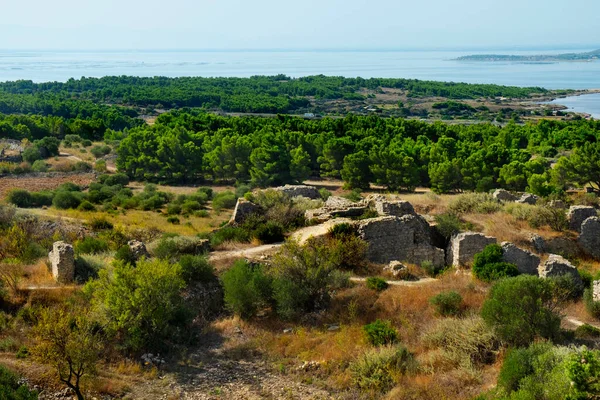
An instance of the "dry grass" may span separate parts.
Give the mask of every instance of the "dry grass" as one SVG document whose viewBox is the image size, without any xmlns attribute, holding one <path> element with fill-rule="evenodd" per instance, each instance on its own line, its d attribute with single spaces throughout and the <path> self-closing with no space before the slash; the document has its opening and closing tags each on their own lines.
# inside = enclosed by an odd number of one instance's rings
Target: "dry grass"
<svg viewBox="0 0 600 400">
<path fill-rule="evenodd" d="M 182 224 L 172 224 L 167 222 L 165 215 L 154 211 L 128 210 L 123 213 L 114 214 L 102 212 L 86 212 L 75 210 L 60 210 L 53 208 L 45 210 L 40 210 L 42 214 L 56 218 L 74 219 L 88 222 L 95 218 L 105 218 L 116 226 L 121 225 L 131 230 L 136 229 L 158 229 L 163 232 L 174 233 L 182 235 L 194 235 L 200 233 L 209 232 L 215 229 L 223 222 L 229 220 L 230 214 L 224 212 L 219 214 L 211 213 L 209 218 L 204 218 L 193 216 L 186 218 L 180 217 Z"/>
<path fill-rule="evenodd" d="M 175 186 L 167 185 L 157 185 L 158 190 L 175 194 L 176 195 L 184 194 L 187 195 L 192 194 L 197 192 L 198 188 L 207 186 L 213 189 L 213 192 L 216 193 L 227 191 L 231 191 L 235 192 L 235 187 L 227 185 L 202 185 L 197 185 L 189 186 L 179 185 Z M 143 182 L 138 182 L 134 181 L 129 183 L 128 187 L 132 189 L 134 193 L 143 191 L 144 187 L 147 184 Z"/>
<path fill-rule="evenodd" d="M 50 174 L 44 177 L 27 175 L 8 176 L 0 178 L 0 199 L 4 199 L 8 193 L 10 191 L 14 189 L 24 189 L 30 191 L 53 190 L 65 183 L 70 182 L 82 186 L 86 186 L 93 182 L 95 178 L 94 174 L 90 173 L 72 173 L 68 174 L 61 174 L 57 176 Z"/>
</svg>

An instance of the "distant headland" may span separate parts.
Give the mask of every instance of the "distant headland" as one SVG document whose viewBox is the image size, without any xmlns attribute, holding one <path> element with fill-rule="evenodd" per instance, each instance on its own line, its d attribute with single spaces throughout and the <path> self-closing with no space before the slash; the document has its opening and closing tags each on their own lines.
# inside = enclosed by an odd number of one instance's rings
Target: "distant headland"
<svg viewBox="0 0 600 400">
<path fill-rule="evenodd" d="M 459 57 L 453 60 L 460 61 L 472 61 L 495 62 L 529 62 L 533 63 L 544 62 L 556 62 L 579 61 L 592 61 L 600 59 L 600 49 L 589 52 L 577 53 L 567 53 L 552 55 L 506 55 L 492 54 L 470 55 Z"/>
</svg>

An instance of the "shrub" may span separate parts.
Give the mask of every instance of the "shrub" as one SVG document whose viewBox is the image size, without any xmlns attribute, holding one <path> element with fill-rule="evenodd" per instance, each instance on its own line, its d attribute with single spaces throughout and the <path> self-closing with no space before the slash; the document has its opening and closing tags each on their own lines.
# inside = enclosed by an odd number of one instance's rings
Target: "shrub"
<svg viewBox="0 0 600 400">
<path fill-rule="evenodd" d="M 436 224 L 435 226 L 437 230 L 444 238 L 449 239 L 455 234 L 460 232 L 461 222 L 459 218 L 456 214 L 450 213 L 443 213 L 435 216 L 435 220 Z"/>
<path fill-rule="evenodd" d="M 230 209 L 234 208 L 237 202 L 237 199 L 234 193 L 229 191 L 218 193 L 213 197 L 212 206 L 215 211 L 219 212 L 223 209 Z"/>
<path fill-rule="evenodd" d="M 103 184 L 109 186 L 116 186 L 114 185 L 126 186 L 128 185 L 130 181 L 128 175 L 127 175 L 123 173 L 115 173 L 117 174 L 109 175 L 103 175 L 99 177 L 98 181 Z"/>
<path fill-rule="evenodd" d="M 252 232 L 252 236 L 259 240 L 260 242 L 265 244 L 270 243 L 282 242 L 284 239 L 284 230 L 280 223 L 269 221 L 265 223 L 260 225 Z"/>
<path fill-rule="evenodd" d="M 532 228 L 539 228 L 546 225 L 557 231 L 563 231 L 568 228 L 568 223 L 565 211 L 561 209 L 521 204 L 509 204 L 505 206 L 505 211 L 512 215 L 517 219 L 527 221 Z"/>
<path fill-rule="evenodd" d="M 458 292 L 454 291 L 447 292 L 443 292 L 430 298 L 429 302 L 435 309 L 438 314 L 442 316 L 455 316 L 461 313 L 463 305 L 463 301 L 462 297 Z"/>
<path fill-rule="evenodd" d="M 83 161 L 77 161 L 73 166 L 73 171 L 80 172 L 88 172 L 92 170 L 93 169 L 91 164 L 88 163 Z"/>
<path fill-rule="evenodd" d="M 31 194 L 27 190 L 19 189 L 13 189 L 8 193 L 7 200 L 9 203 L 13 204 L 18 207 L 22 208 L 26 208 L 33 207 L 33 200 Z"/>
<path fill-rule="evenodd" d="M 520 275 L 517 267 L 513 264 L 503 262 L 503 252 L 502 247 L 496 244 L 490 244 L 481 252 L 475 255 L 472 269 L 473 273 L 477 278 L 486 282 L 490 282 L 501 278 Z"/>
<path fill-rule="evenodd" d="M 486 193 L 469 193 L 458 196 L 448 204 L 448 212 L 452 214 L 458 215 L 476 212 L 477 213 L 481 213 L 490 214 L 499 211 L 502 207 L 499 201 L 493 198 L 492 194 Z"/>
<path fill-rule="evenodd" d="M 42 160 L 36 160 L 32 165 L 32 167 L 31 167 L 34 172 L 47 172 L 48 170 L 47 163 Z"/>
<path fill-rule="evenodd" d="M 202 208 L 202 206 L 199 201 L 193 200 L 187 200 L 183 203 L 182 208 L 182 212 L 185 214 L 189 214 Z"/>
<path fill-rule="evenodd" d="M 470 369 L 477 368 L 478 365 L 492 363 L 495 358 L 499 343 L 493 330 L 489 328 L 481 317 L 477 316 L 470 316 L 464 319 L 450 318 L 440 319 L 435 326 L 434 326 L 423 335 L 422 340 L 427 347 L 439 348 L 441 351 L 440 356 L 443 361 L 456 367 L 462 367 L 466 369 Z"/>
<path fill-rule="evenodd" d="M 328 236 L 335 238 L 344 238 L 348 236 L 356 235 L 356 228 L 352 224 L 348 223 L 339 223 L 341 224 L 336 224 L 329 228 L 328 232 Z"/>
<path fill-rule="evenodd" d="M 137 261 L 136 258 L 129 245 L 124 245 L 120 247 L 119 247 L 115 254 L 115 260 L 117 260 L 127 264 L 135 265 L 136 261 Z"/>
<path fill-rule="evenodd" d="M 416 363 L 412 354 L 404 346 L 385 346 L 370 350 L 351 363 L 349 368 L 351 373 L 354 384 L 362 390 L 383 392 L 390 389 L 401 375 L 416 369 Z"/>
<path fill-rule="evenodd" d="M 364 331 L 368 341 L 375 346 L 390 345 L 396 343 L 398 339 L 398 333 L 396 329 L 391 325 L 390 321 L 386 321 L 376 320 L 375 322 L 368 324 L 363 327 L 363 331 Z"/>
<path fill-rule="evenodd" d="M 425 272 L 429 277 L 435 277 L 437 276 L 445 270 L 445 266 L 436 266 L 430 261 L 425 261 L 420 264 L 420 266 Z"/>
<path fill-rule="evenodd" d="M 207 199 L 209 200 L 213 199 L 213 189 L 209 187 L 200 187 L 199 189 L 198 187 L 197 193 L 201 193 L 205 194 Z"/>
<path fill-rule="evenodd" d="M 596 339 L 600 338 L 600 329 L 588 324 L 584 324 L 576 328 L 575 333 L 575 337 L 582 339 Z"/>
<path fill-rule="evenodd" d="M 31 147 L 28 147 L 23 151 L 21 155 L 23 160 L 28 163 L 33 164 L 35 161 L 43 159 L 42 155 L 38 147 L 34 146 L 29 146 Z"/>
<path fill-rule="evenodd" d="M 584 292 L 584 302 L 587 310 L 590 315 L 597 319 L 600 319 L 600 302 L 598 301 L 594 301 L 593 298 L 593 291 L 591 288 L 587 288 Z"/>
<path fill-rule="evenodd" d="M 263 273 L 262 267 L 258 265 L 254 266 L 243 260 L 238 260 L 231 268 L 222 275 L 222 280 L 224 292 L 224 299 L 227 307 L 234 313 L 242 318 L 249 318 L 255 315 L 259 309 L 268 305 L 271 298 L 271 279 Z"/>
<path fill-rule="evenodd" d="M 13 373 L 4 366 L 0 366 L 0 398 L 8 400 L 38 400 L 38 395 L 36 391 L 30 391 L 25 384 L 21 384 L 18 376 Z"/>
<path fill-rule="evenodd" d="M 176 236 L 174 237 L 164 237 L 156 242 L 152 243 L 149 247 L 150 253 L 155 257 L 168 260 L 176 260 L 180 258 L 184 255 L 202 255 L 207 250 L 203 240 L 196 237 Z"/>
<path fill-rule="evenodd" d="M 95 211 L 96 209 L 96 207 L 90 202 L 86 200 L 83 200 L 78 207 L 78 210 L 81 211 L 87 211 L 85 212 Z"/>
<path fill-rule="evenodd" d="M 181 221 L 180 220 L 177 216 L 169 216 L 166 221 L 172 224 L 179 225 Z"/>
<path fill-rule="evenodd" d="M 366 279 L 366 286 L 370 289 L 378 291 L 382 291 L 388 288 L 388 284 L 385 280 L 378 277 L 370 277 Z"/>
<path fill-rule="evenodd" d="M 105 173 L 107 170 L 107 164 L 105 160 L 98 160 L 94 163 L 94 167 L 93 168 L 96 172 L 101 173 Z"/>
<path fill-rule="evenodd" d="M 241 185 L 240 185 L 236 188 L 235 195 L 237 198 L 241 198 L 245 196 L 246 193 L 251 192 L 252 188 L 250 185 L 243 184 Z"/>
<path fill-rule="evenodd" d="M 52 203 L 56 208 L 61 209 L 73 209 L 78 207 L 82 203 L 82 198 L 81 194 L 75 192 L 67 191 L 57 191 L 53 199 Z"/>
<path fill-rule="evenodd" d="M 105 218 L 104 217 L 100 217 L 98 218 L 93 218 L 90 222 L 90 227 L 95 231 L 105 230 L 109 230 L 113 229 L 113 224 Z"/>
<path fill-rule="evenodd" d="M 105 267 L 105 263 L 99 258 L 92 255 L 78 255 L 75 259 L 75 281 L 81 284 L 85 283 L 91 279 L 96 279 L 98 276 L 100 270 Z"/>
<path fill-rule="evenodd" d="M 173 203 L 171 203 L 167 205 L 167 214 L 170 215 L 177 215 L 181 214 L 182 209 L 181 205 Z"/>
<path fill-rule="evenodd" d="M 165 341 L 173 341 L 190 319 L 185 309 L 181 292 L 186 285 L 181 276 L 181 267 L 166 260 L 140 260 L 135 267 L 118 261 L 114 265 L 113 271 L 101 270 L 99 279 L 86 284 L 85 292 L 90 293 L 97 313 L 102 316 L 107 331 L 119 339 L 126 350 L 136 351 L 165 348 Z"/>
<path fill-rule="evenodd" d="M 350 192 L 344 195 L 343 197 L 348 199 L 349 200 L 354 202 L 358 202 L 362 200 L 362 197 L 361 192 L 359 189 L 355 189 Z"/>
<path fill-rule="evenodd" d="M 110 154 L 111 150 L 110 146 L 104 145 L 94 145 L 90 150 L 90 151 L 94 156 L 96 158 L 100 158 L 108 154 Z"/>
<path fill-rule="evenodd" d="M 203 255 L 185 255 L 180 258 L 179 263 L 181 270 L 181 276 L 187 284 L 194 282 L 198 282 L 205 283 L 210 282 L 216 279 L 214 269 L 210 263 L 207 256 Z"/>
<path fill-rule="evenodd" d="M 250 234 L 247 230 L 240 227 L 226 226 L 212 233 L 210 237 L 210 243 L 212 247 L 218 246 L 227 241 L 243 243 L 249 242 L 251 238 Z"/>
<path fill-rule="evenodd" d="M 561 318 L 557 312 L 556 300 L 553 295 L 553 286 L 552 282 L 532 276 L 521 275 L 517 277 L 501 280 L 492 287 L 488 299 L 484 302 L 481 314 L 488 325 L 494 328 L 500 339 L 511 345 L 520 346 L 528 345 L 537 337 L 549 339 L 556 339 L 559 335 Z"/>
<path fill-rule="evenodd" d="M 201 218 L 208 218 L 210 215 L 209 211 L 205 210 L 199 210 L 194 213 L 194 216 Z"/>
<path fill-rule="evenodd" d="M 108 244 L 106 241 L 89 236 L 83 239 L 76 241 L 74 247 L 75 252 L 79 254 L 97 254 L 108 250 Z"/>
<path fill-rule="evenodd" d="M 323 201 L 327 201 L 330 196 L 331 198 L 332 193 L 328 190 L 324 188 L 320 188 L 322 189 L 319 189 L 319 193 Z"/>
</svg>

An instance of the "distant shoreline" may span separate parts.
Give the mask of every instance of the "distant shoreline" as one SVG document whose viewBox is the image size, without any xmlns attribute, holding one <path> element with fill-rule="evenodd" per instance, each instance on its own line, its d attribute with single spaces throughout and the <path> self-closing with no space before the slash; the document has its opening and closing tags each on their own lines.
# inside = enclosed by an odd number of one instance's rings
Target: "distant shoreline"
<svg viewBox="0 0 600 400">
<path fill-rule="evenodd" d="M 492 54 L 470 55 L 458 57 L 453 61 L 465 61 L 488 62 L 510 62 L 533 63 L 575 62 L 592 62 L 600 59 L 600 49 L 589 52 L 575 53 L 567 53 L 551 55 L 514 55 Z"/>
</svg>

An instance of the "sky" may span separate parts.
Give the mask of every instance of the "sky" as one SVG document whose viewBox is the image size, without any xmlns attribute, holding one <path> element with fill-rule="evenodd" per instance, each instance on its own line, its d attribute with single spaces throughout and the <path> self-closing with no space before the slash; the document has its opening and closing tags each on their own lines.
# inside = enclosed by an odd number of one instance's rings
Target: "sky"
<svg viewBox="0 0 600 400">
<path fill-rule="evenodd" d="M 105 49 L 220 49 L 421 49 L 568 48 L 600 48 L 600 32 L 597 21 L 600 10 L 600 1 L 596 0 L 364 0 L 168 0 L 0 0 L 0 49 L 98 50 Z"/>
</svg>

